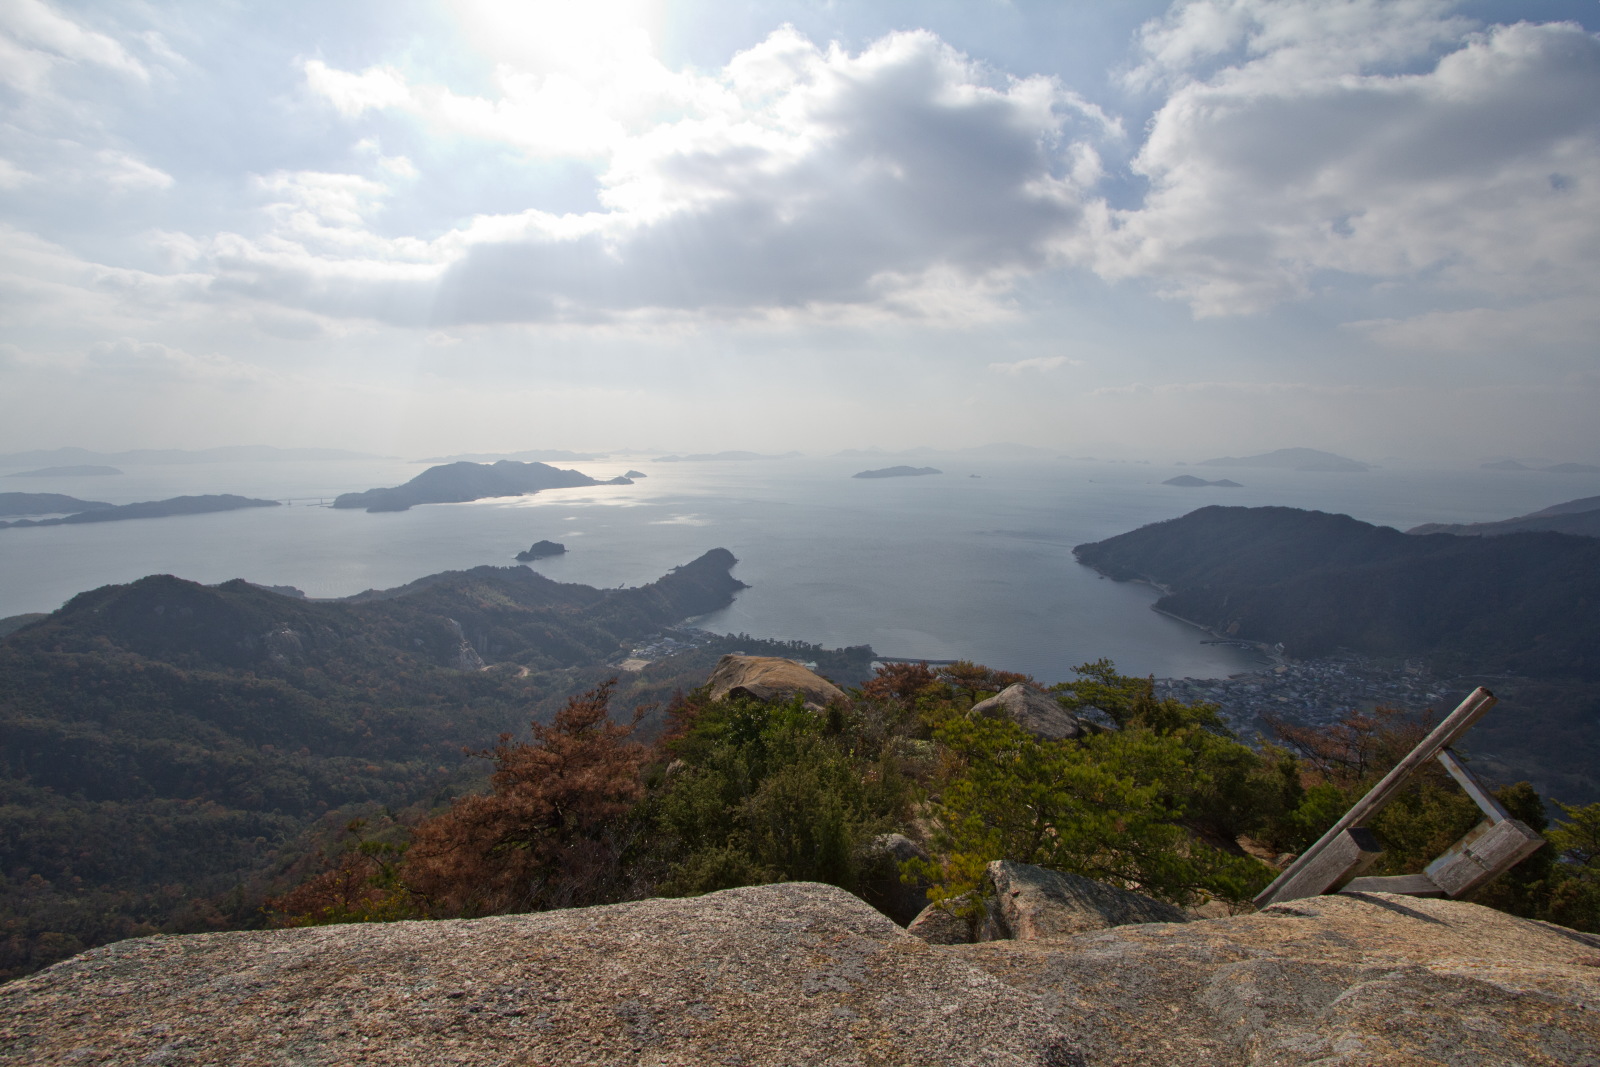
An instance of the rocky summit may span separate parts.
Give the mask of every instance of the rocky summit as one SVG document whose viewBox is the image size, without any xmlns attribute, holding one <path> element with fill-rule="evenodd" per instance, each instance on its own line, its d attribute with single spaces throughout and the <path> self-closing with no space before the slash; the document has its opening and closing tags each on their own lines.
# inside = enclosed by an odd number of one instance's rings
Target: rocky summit
<svg viewBox="0 0 1600 1067">
<path fill-rule="evenodd" d="M 143 938 L 102 947 L 0 988 L 0 1061 L 33 1064 L 627 1064 L 631 1065 L 962 1064 L 1098 1067 L 1114 1065 L 1568 1065 L 1600 1063 L 1600 938 L 1462 903 L 1378 894 L 1311 898 L 1242 917 L 1129 925 L 1062 937 L 937 946 L 911 936 L 852 896 L 826 885 L 793 883 L 593 908 L 465 921 L 417 922 Z"/>
</svg>

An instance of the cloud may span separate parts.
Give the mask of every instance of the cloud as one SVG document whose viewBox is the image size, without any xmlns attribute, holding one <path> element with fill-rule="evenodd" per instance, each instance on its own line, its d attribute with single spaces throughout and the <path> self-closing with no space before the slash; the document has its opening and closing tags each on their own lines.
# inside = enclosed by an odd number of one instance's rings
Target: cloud
<svg viewBox="0 0 1600 1067">
<path fill-rule="evenodd" d="M 0 81 L 26 94 L 40 90 L 55 68 L 63 64 L 85 64 L 115 71 L 142 81 L 149 79 L 148 70 L 119 43 L 107 35 L 88 29 L 39 0 L 8 0 L 0 9 Z"/>
<path fill-rule="evenodd" d="M 1064 356 L 1028 358 L 1012 362 L 996 362 L 988 364 L 988 369 L 992 372 L 1016 376 L 1028 371 L 1044 372 L 1057 369 L 1063 366 L 1082 366 L 1081 361 L 1071 360 Z"/>
<path fill-rule="evenodd" d="M 96 155 L 104 180 L 115 187 L 129 190 L 170 188 L 175 182 L 171 175 L 124 152 L 112 150 L 101 150 Z"/>
<path fill-rule="evenodd" d="M 608 161 L 599 176 L 600 211 L 558 215 L 536 210 L 480 217 L 432 241 L 378 241 L 356 227 L 359 195 L 376 195 L 360 181 L 335 188 L 327 175 L 313 204 L 305 182 L 268 241 L 229 237 L 223 263 L 230 285 L 332 308 L 348 301 L 347 312 L 389 318 L 426 311 L 432 324 L 534 321 L 607 321 L 643 310 L 738 316 L 856 307 L 909 317 L 965 306 L 975 315 L 993 314 L 1012 278 L 1047 266 L 1052 238 L 1078 225 L 1086 188 L 1101 176 L 1091 138 L 1116 136 L 1115 123 L 1049 78 L 997 78 L 926 31 L 889 35 L 858 54 L 817 46 L 787 27 L 732 60 L 715 79 L 686 74 L 681 82 L 650 84 L 638 93 L 679 109 L 676 117 L 651 116 L 630 132 L 644 106 L 604 99 L 581 137 L 567 137 L 542 110 L 554 73 L 519 97 L 518 81 L 502 71 L 500 100 L 472 102 L 440 90 L 407 85 L 401 102 L 397 74 L 369 71 L 351 81 L 321 65 L 307 64 L 308 79 L 342 108 L 407 107 L 453 129 L 544 152 L 604 153 Z M 378 262 L 399 259 L 416 267 L 373 288 Z M 368 255 L 341 263 L 326 254 L 339 241 Z M 585 111 L 550 105 L 569 119 Z"/>
<path fill-rule="evenodd" d="M 1089 233 L 1075 236 L 1077 255 L 1109 279 L 1144 278 L 1204 316 L 1251 313 L 1306 294 L 1326 275 L 1413 282 L 1494 295 L 1567 287 L 1593 293 L 1600 282 L 1600 140 L 1593 101 L 1600 99 L 1600 41 L 1573 24 L 1495 26 L 1474 32 L 1435 2 L 1258 3 L 1205 0 L 1181 5 L 1143 32 L 1147 61 L 1129 76 L 1139 84 L 1172 86 L 1131 166 L 1151 184 L 1144 204 L 1126 210 L 1096 209 Z"/>
<path fill-rule="evenodd" d="M 259 368 L 219 355 L 197 355 L 165 344 L 122 338 L 115 341 L 99 342 L 91 346 L 85 355 L 84 370 L 95 377 L 125 376 L 143 383 L 185 381 L 215 384 L 239 384 L 256 382 L 264 376 Z"/>
</svg>

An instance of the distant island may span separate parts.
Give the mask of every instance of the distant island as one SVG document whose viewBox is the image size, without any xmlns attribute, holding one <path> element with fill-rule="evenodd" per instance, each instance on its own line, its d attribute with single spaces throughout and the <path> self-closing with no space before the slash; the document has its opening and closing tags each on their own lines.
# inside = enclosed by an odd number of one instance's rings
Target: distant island
<svg viewBox="0 0 1600 1067">
<path fill-rule="evenodd" d="M 0 516 L 60 515 L 111 508 L 112 504 L 96 501 L 86 501 L 63 494 L 6 492 L 0 494 Z"/>
<path fill-rule="evenodd" d="M 1573 462 L 1567 462 L 1537 467 L 1528 465 L 1513 459 L 1481 464 L 1481 469 L 1506 471 L 1559 473 L 1564 474 L 1587 474 L 1600 473 L 1600 466 Z"/>
<path fill-rule="evenodd" d="M 1496 536 L 1521 532 L 1547 531 L 1600 538 L 1600 495 L 1574 500 L 1510 519 L 1467 524 L 1451 524 L 1429 523 L 1412 528 L 1406 533 L 1420 535 L 1443 533 L 1461 536 Z"/>
<path fill-rule="evenodd" d="M 881 469 L 862 471 L 851 476 L 857 479 L 872 479 L 902 477 L 912 477 L 943 474 L 941 470 L 931 467 L 913 467 L 905 465 L 900 465 Z"/>
<path fill-rule="evenodd" d="M 1224 636 L 1262 643 L 1282 643 L 1292 657 L 1323 656 L 1341 648 L 1379 657 L 1424 657 L 1448 669 L 1600 681 L 1600 539 L 1544 532 L 1525 532 L 1492 537 L 1416 536 L 1340 515 L 1281 507 L 1209 507 L 1072 550 L 1079 561 L 1116 580 L 1145 580 L 1164 591 L 1154 607 Z"/>
<path fill-rule="evenodd" d="M 1241 457 L 1223 457 L 1201 461 L 1195 465 L 1219 467 L 1271 468 L 1310 472 L 1364 472 L 1371 469 L 1368 464 L 1327 452 L 1308 448 L 1285 448 L 1257 455 Z"/>
<path fill-rule="evenodd" d="M 1190 475 L 1181 475 L 1165 480 L 1162 484 L 1171 486 L 1184 487 L 1229 487 L 1233 488 L 1242 487 L 1241 483 L 1226 479 L 1210 481 Z"/>
<path fill-rule="evenodd" d="M 72 447 L 47 450 L 36 450 L 0 455 L 0 467 L 16 466 L 109 464 L 156 465 L 221 462 L 321 461 L 392 458 L 340 449 L 302 448 L 279 448 L 268 446 L 226 446 L 199 450 L 171 449 L 142 449 L 107 453 Z"/>
<path fill-rule="evenodd" d="M 122 475 L 123 471 L 115 467 L 103 465 L 79 464 L 77 465 L 55 466 L 13 473 L 7 477 L 73 477 Z"/>
<path fill-rule="evenodd" d="M 630 469 L 622 476 L 628 478 L 642 478 L 647 477 L 646 473 L 636 470 Z"/>
<path fill-rule="evenodd" d="M 0 523 L 0 527 L 31 527 L 115 521 L 222 512 L 247 508 L 279 506 L 279 501 L 249 498 L 231 494 L 183 496 L 157 501 L 142 502 L 125 505 L 101 505 L 93 509 L 62 517 L 38 520 L 21 519 L 8 523 Z"/>
<path fill-rule="evenodd" d="M 797 451 L 780 454 L 764 454 L 753 452 L 736 450 L 705 454 L 671 455 L 659 457 L 654 461 L 659 463 L 674 462 L 731 461 L 777 460 L 801 457 L 801 453 Z"/>
<path fill-rule="evenodd" d="M 432 467 L 401 486 L 343 494 L 337 497 L 332 506 L 339 509 L 363 508 L 369 512 L 402 512 L 418 504 L 467 502 L 487 498 L 524 495 L 548 489 L 632 483 L 626 476 L 602 482 L 574 470 L 565 470 L 543 464 L 502 460 L 490 465 L 463 461 Z"/>
<path fill-rule="evenodd" d="M 426 458 L 414 461 L 418 463 L 443 464 L 464 461 L 468 462 L 487 463 L 503 460 L 552 462 L 582 462 L 607 458 L 605 453 L 576 452 L 553 449 L 549 450 L 529 450 L 505 453 L 468 453 Z"/>
<path fill-rule="evenodd" d="M 564 554 L 567 550 L 563 544 L 547 540 L 536 541 L 529 549 L 516 554 L 515 559 L 522 562 L 529 562 L 557 555 Z"/>
</svg>

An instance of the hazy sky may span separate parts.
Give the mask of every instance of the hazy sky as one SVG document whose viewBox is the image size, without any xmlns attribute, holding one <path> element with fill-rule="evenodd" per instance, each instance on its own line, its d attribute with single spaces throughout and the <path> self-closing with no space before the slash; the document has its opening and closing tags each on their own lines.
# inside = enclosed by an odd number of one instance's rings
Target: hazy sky
<svg viewBox="0 0 1600 1067">
<path fill-rule="evenodd" d="M 849 3 L 609 0 L 542 2 L 0 0 L 0 451 L 71 444 L 107 449 L 256 443 L 339 446 L 412 454 L 533 448 L 801 449 L 1012 442 L 1183 459 L 1301 444 L 1373 458 L 1600 457 L 1600 2 L 1372 0 Z"/>
</svg>

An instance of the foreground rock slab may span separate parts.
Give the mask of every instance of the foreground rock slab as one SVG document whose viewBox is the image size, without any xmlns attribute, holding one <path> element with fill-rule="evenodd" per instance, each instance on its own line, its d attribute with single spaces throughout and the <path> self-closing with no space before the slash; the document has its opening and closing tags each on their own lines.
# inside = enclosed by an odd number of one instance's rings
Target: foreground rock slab
<svg viewBox="0 0 1600 1067">
<path fill-rule="evenodd" d="M 973 705 L 971 714 L 978 717 L 1009 718 L 1025 729 L 1045 740 L 1062 740 L 1078 738 L 1090 731 L 1085 724 L 1071 714 L 1051 695 L 1020 681 L 1008 687 L 996 695 Z"/>
<path fill-rule="evenodd" d="M 968 1064 L 1067 1067 L 1078 1062 L 1037 998 L 911 937 L 857 899 L 833 887 L 801 883 L 726 891 L 701 897 L 470 921 L 422 922 L 143 938 L 99 948 L 0 988 L 0 1062 L 23 1064 L 323 1064 L 470 1065 L 533 1064 L 742 1065 Z"/>
<path fill-rule="evenodd" d="M 1428 1064 L 1479 1067 L 1600 1065 L 1600 937 L 1516 918 L 1468 903 L 1383 894 L 1322 896 L 1273 906 L 1255 915 L 1172 924 L 1129 925 L 1060 941 L 1001 941 L 939 949 L 969 960 L 1013 986 L 1041 996 L 1085 1065 L 1122 1065 L 1375 1067 Z"/>
</svg>

